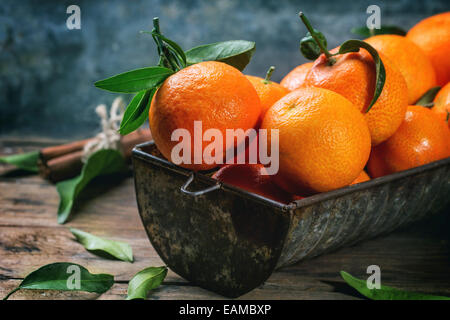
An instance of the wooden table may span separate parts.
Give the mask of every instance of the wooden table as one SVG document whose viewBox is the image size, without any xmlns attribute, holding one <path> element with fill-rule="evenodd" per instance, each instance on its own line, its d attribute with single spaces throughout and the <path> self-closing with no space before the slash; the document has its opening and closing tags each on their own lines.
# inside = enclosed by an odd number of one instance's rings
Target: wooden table
<svg viewBox="0 0 450 320">
<path fill-rule="evenodd" d="M 15 293 L 10 299 L 125 299 L 128 282 L 135 273 L 148 266 L 164 265 L 147 238 L 137 211 L 132 177 L 121 179 L 98 179 L 91 184 L 80 200 L 70 221 L 64 225 L 57 224 L 56 215 L 59 198 L 54 185 L 35 175 L 25 175 L 15 171 L 6 174 L 4 165 L 0 177 L 0 299 L 19 284 L 28 273 L 43 265 L 54 262 L 74 262 L 84 266 L 93 273 L 109 273 L 115 275 L 115 283 L 111 290 L 101 295 L 88 293 L 22 290 Z M 241 299 L 358 299 L 362 297 L 344 283 L 339 274 L 340 269 L 367 279 L 366 268 L 374 264 L 380 266 L 382 284 L 415 291 L 450 296 L 450 216 L 448 211 L 381 238 L 377 238 L 339 251 L 278 270 L 260 287 L 244 295 Z M 127 242 L 133 247 L 135 262 L 131 263 L 105 259 L 88 252 L 77 242 L 68 230 L 69 226 L 81 229 L 96 235 Z M 223 299 L 218 295 L 194 286 L 170 270 L 162 286 L 151 293 L 148 299 Z M 56 142 L 42 140 L 2 139 L 0 143 L 0 154 L 30 151 Z"/>
</svg>

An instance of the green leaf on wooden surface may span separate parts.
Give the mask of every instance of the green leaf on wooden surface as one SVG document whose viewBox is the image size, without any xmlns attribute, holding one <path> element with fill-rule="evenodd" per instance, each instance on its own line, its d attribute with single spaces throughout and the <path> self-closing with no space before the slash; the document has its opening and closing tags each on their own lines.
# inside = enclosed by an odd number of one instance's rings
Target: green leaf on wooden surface
<svg viewBox="0 0 450 320">
<path fill-rule="evenodd" d="M 84 165 L 80 175 L 71 179 L 60 182 L 56 184 L 57 190 L 60 197 L 60 201 L 58 211 L 58 223 L 62 224 L 66 222 L 72 210 L 73 205 L 77 197 L 86 185 L 95 177 L 120 172 L 125 172 L 127 168 L 124 158 L 119 151 L 110 149 L 103 149 L 92 154 Z"/>
<path fill-rule="evenodd" d="M 365 37 L 369 37 L 377 35 L 390 34 L 392 34 L 404 36 L 406 35 L 406 31 L 399 27 L 391 25 L 383 25 L 378 29 L 370 29 L 366 26 L 357 28 L 352 28 L 351 31 L 353 34 L 360 35 Z"/>
<path fill-rule="evenodd" d="M 431 88 L 421 96 L 415 104 L 415 105 L 426 106 L 424 107 L 429 107 L 433 106 L 433 102 L 437 94 L 441 88 L 440 86 L 436 86 Z"/>
<path fill-rule="evenodd" d="M 39 158 L 39 151 L 32 151 L 32 152 L 17 154 L 6 156 L 4 156 L 0 157 L 0 163 L 4 163 L 13 165 L 20 169 L 32 172 L 38 172 L 38 167 L 37 162 Z"/>
<path fill-rule="evenodd" d="M 255 49 L 255 43 L 250 41 L 240 40 L 233 40 L 229 41 L 220 42 L 198 46 L 191 49 L 185 52 L 188 66 L 189 65 L 205 61 L 218 61 L 226 63 L 242 71 L 250 61 Z"/>
<path fill-rule="evenodd" d="M 384 65 L 378 53 L 372 46 L 365 42 L 360 40 L 347 40 L 340 46 L 338 54 L 342 54 L 350 52 L 358 52 L 362 48 L 368 51 L 371 55 L 374 61 L 376 69 L 376 77 L 375 88 L 374 92 L 373 97 L 366 111 L 365 112 L 367 113 L 377 101 L 383 89 L 386 77 L 386 73 Z"/>
<path fill-rule="evenodd" d="M 146 299 L 150 291 L 158 287 L 163 281 L 166 276 L 168 271 L 167 267 L 164 266 L 160 267 L 150 267 L 142 270 L 133 276 L 129 283 L 127 295 L 127 300 L 138 299 Z"/>
<path fill-rule="evenodd" d="M 145 91 L 138 92 L 132 100 L 127 107 L 120 125 L 119 131 L 121 135 L 125 135 L 130 133 L 139 128 L 145 121 L 148 117 L 151 103 L 153 96 L 157 89 L 156 87 Z"/>
<path fill-rule="evenodd" d="M 105 252 L 114 257 L 120 260 L 124 261 L 133 262 L 133 256 L 132 249 L 129 244 L 123 242 L 110 240 L 99 237 L 78 229 L 73 228 L 69 228 L 70 231 L 85 248 L 90 251 L 98 251 Z"/>
<path fill-rule="evenodd" d="M 168 77 L 175 72 L 165 67 L 155 66 L 153 67 L 148 67 L 134 70 L 119 74 L 109 78 L 95 82 L 95 86 L 102 89 L 114 92 L 129 93 L 134 93 L 153 88 L 159 85 Z"/>
<path fill-rule="evenodd" d="M 380 289 L 368 289 L 366 280 L 361 280 L 354 277 L 345 271 L 341 271 L 340 273 L 343 279 L 352 287 L 367 298 L 375 300 L 450 300 L 450 297 L 438 296 L 424 294 L 405 291 L 390 287 L 381 285 Z"/>
<path fill-rule="evenodd" d="M 107 274 L 91 274 L 87 269 L 80 265 L 73 263 L 63 262 L 59 262 L 46 265 L 28 274 L 18 287 L 11 291 L 3 300 L 7 300 L 13 293 L 21 289 L 44 290 L 78 291 L 92 292 L 99 293 L 103 293 L 110 289 L 114 282 L 114 276 Z"/>
</svg>

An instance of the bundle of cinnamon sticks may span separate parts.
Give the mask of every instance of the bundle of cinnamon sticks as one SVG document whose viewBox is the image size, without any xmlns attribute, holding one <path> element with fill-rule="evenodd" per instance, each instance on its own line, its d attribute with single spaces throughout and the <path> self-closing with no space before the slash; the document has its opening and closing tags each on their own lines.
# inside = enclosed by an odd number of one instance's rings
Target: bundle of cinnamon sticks
<svg viewBox="0 0 450 320">
<path fill-rule="evenodd" d="M 64 180 L 77 176 L 81 171 L 83 164 L 82 159 L 84 145 L 96 138 L 91 138 L 62 145 L 43 148 L 40 152 L 40 157 L 38 161 L 39 173 L 42 177 L 55 183 Z M 135 145 L 148 141 L 152 139 L 150 131 L 147 129 L 139 129 L 121 138 L 120 150 L 126 160 L 130 159 L 132 150 Z"/>
</svg>

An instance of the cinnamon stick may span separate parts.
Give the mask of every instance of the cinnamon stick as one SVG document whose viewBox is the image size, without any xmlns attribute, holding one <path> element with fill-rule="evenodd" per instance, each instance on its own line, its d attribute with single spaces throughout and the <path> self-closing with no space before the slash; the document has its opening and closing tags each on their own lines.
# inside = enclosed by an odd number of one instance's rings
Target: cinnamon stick
<svg viewBox="0 0 450 320">
<path fill-rule="evenodd" d="M 79 174 L 81 171 L 83 164 L 81 160 L 82 159 L 83 151 L 77 151 L 70 153 L 51 159 L 45 163 L 39 163 L 39 172 L 41 176 L 53 182 L 56 182 L 72 178 Z"/>
<path fill-rule="evenodd" d="M 146 129 L 140 129 L 138 130 L 133 132 L 129 134 L 122 137 L 121 142 L 121 151 L 125 159 L 129 160 L 131 159 L 132 149 L 138 144 L 152 140 L 152 136 L 150 130 Z"/>
<path fill-rule="evenodd" d="M 88 142 L 92 140 L 92 138 L 90 139 L 86 139 L 62 145 L 54 146 L 47 147 L 40 150 L 40 157 L 41 161 L 45 163 L 46 162 L 54 158 L 56 158 L 74 152 L 83 150 L 84 145 Z"/>
<path fill-rule="evenodd" d="M 84 145 L 93 139 L 87 139 L 63 145 L 45 148 L 40 151 L 40 159 L 38 162 L 39 172 L 42 177 L 55 183 L 64 180 L 74 177 L 80 173 L 83 166 L 82 160 Z M 135 145 L 152 140 L 151 132 L 147 129 L 141 129 L 122 137 L 121 141 L 120 150 L 128 162 L 131 157 L 132 150 Z"/>
</svg>

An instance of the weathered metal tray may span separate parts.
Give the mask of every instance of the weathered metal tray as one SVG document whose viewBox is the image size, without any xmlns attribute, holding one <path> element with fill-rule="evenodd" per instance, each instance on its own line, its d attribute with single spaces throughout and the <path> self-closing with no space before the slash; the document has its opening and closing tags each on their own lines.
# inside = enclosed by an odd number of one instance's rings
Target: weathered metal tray
<svg viewBox="0 0 450 320">
<path fill-rule="evenodd" d="M 199 286 L 229 297 L 237 297 L 262 284 L 275 269 L 343 247 L 385 233 L 439 211 L 450 204 L 450 158 L 398 173 L 310 197 L 285 205 L 229 185 L 219 183 L 204 173 L 196 173 L 172 164 L 160 156 L 152 141 L 138 146 L 133 151 L 133 160 L 137 200 L 139 212 L 150 241 L 164 262 L 176 273 Z"/>
</svg>

